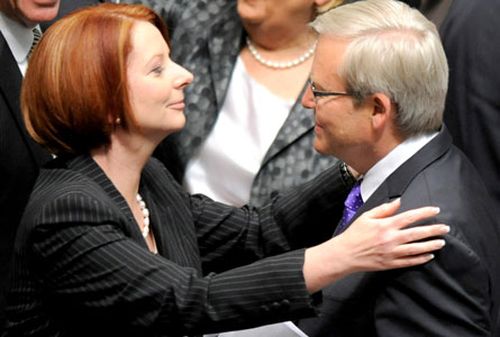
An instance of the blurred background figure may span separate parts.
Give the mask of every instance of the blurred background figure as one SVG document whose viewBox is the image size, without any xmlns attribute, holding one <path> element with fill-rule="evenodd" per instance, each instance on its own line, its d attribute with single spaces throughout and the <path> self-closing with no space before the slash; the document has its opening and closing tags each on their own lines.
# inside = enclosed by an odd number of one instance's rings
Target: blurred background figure
<svg viewBox="0 0 500 337">
<path fill-rule="evenodd" d="M 497 208 L 500 208 L 500 68 L 498 64 L 500 57 L 500 22 L 497 17 L 500 12 L 500 0 L 453 0 L 448 13 L 440 28 L 440 32 L 450 68 L 449 88 L 445 106 L 444 120 L 452 135 L 455 144 L 462 149 L 475 165 L 493 197 Z"/>
<path fill-rule="evenodd" d="M 500 58 L 500 22 L 497 17 L 500 12 L 500 0 L 453 0 L 446 18 L 440 28 L 440 32 L 450 68 L 449 87 L 444 116 L 444 120 L 452 135 L 455 144 L 462 149 L 475 165 L 494 200 L 496 209 L 500 209 L 500 68 L 497 63 Z M 497 322 L 498 331 L 495 336 L 500 336 L 500 312 Z"/>
<path fill-rule="evenodd" d="M 454 0 L 400 0 L 415 8 L 419 9 L 427 18 L 435 24 L 438 30 L 444 20 L 453 1 Z M 354 2 L 353 0 L 349 2 Z"/>
<path fill-rule="evenodd" d="M 439 29 L 445 18 L 453 1 L 454 0 L 416 0 L 414 6 L 414 7 L 418 8 L 427 18 L 435 24 L 438 29 Z"/>
<path fill-rule="evenodd" d="M 300 101 L 311 66 L 317 35 L 308 25 L 318 12 L 335 6 L 342 2 L 338 0 L 270 0 L 249 1 L 245 0 L 187 1 L 131 0 L 127 2 L 140 2 L 153 8 L 164 18 L 172 32 L 172 58 L 195 74 L 194 82 L 186 91 L 187 126 L 180 133 L 170 136 L 159 148 L 156 154 L 190 192 L 201 192 L 217 200 L 234 205 L 249 203 L 260 206 L 264 200 L 282 190 L 305 182 L 336 162 L 335 158 L 319 155 L 312 147 L 314 121 L 313 112 L 301 106 Z"/>
<path fill-rule="evenodd" d="M 493 41 L 500 41 L 500 21 L 496 18 L 500 10 L 500 0 L 421 0 L 415 1 L 403 0 L 417 8 L 438 27 L 450 68 L 449 85 L 444 116 L 444 120 L 453 138 L 454 143 L 470 158 L 477 168 L 497 206 L 500 207 L 500 134 L 498 130 L 500 123 L 500 69 L 497 65 L 500 55 L 500 46 Z"/>
<path fill-rule="evenodd" d="M 8 275 L 7 268 L 10 259 L 15 233 L 22 214 L 38 172 L 39 167 L 50 158 L 50 154 L 39 146 L 27 135 L 20 111 L 19 97 L 22 80 L 27 67 L 30 53 L 40 38 L 43 30 L 39 23 L 50 21 L 54 19 L 58 13 L 60 5 L 60 0 L 53 0 L 41 2 L 33 0 L 0 0 L 0 7 L 0 178 L 0 229 L 2 233 L 0 237 L 0 334 L 4 319 L 4 300 L 3 289 Z M 80 0 L 65 0 L 64 5 L 64 14 L 82 5 Z"/>
<path fill-rule="evenodd" d="M 53 19 L 49 21 L 41 23 L 40 25 L 43 31 L 48 28 L 48 27 L 60 18 L 72 12 L 73 10 L 87 6 L 95 5 L 100 3 L 109 2 L 116 2 L 116 0 L 107 0 L 109 1 L 101 0 L 63 0 L 60 4 L 60 9 L 58 15 Z"/>
</svg>

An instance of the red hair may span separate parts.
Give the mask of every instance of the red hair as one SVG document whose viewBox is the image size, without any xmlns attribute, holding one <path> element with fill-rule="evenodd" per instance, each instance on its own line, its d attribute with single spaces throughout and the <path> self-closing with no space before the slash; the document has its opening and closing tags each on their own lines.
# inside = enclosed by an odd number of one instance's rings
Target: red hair
<svg viewBox="0 0 500 337">
<path fill-rule="evenodd" d="M 141 5 L 112 4 L 108 3 L 81 9 L 59 20 L 47 30 L 30 59 L 29 66 L 23 83 L 21 95 L 21 105 L 27 129 L 34 139 L 53 153 L 59 155 L 76 155 L 86 153 L 93 149 L 110 143 L 110 136 L 119 120 L 121 127 L 125 128 L 136 123 L 131 110 L 128 92 L 126 68 L 128 56 L 131 50 L 130 38 L 132 27 L 136 21 L 146 21 L 158 28 L 168 44 L 168 35 L 166 26 L 162 20 L 153 10 Z"/>
</svg>

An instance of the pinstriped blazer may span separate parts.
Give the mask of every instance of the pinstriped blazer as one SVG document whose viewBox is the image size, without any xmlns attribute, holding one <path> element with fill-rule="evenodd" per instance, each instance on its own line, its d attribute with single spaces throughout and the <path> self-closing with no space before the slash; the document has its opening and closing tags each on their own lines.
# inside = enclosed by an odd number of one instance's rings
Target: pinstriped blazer
<svg viewBox="0 0 500 337">
<path fill-rule="evenodd" d="M 245 35 L 236 7 L 237 1 L 233 0 L 125 0 L 125 2 L 142 3 L 154 9 L 167 22 L 171 35 L 171 58 L 194 73 L 194 82 L 185 89 L 185 95 L 187 123 L 181 132 L 170 136 L 159 146 L 156 155 L 167 167 L 178 181 L 182 181 L 187 163 L 195 156 L 215 125 L 219 112 L 223 105 L 235 64 L 243 43 Z M 337 162 L 336 157 L 319 155 L 313 148 L 314 129 L 314 118 L 313 111 L 302 106 L 299 97 L 291 110 L 287 118 L 267 152 L 253 181 L 250 193 L 250 204 L 260 206 L 271 196 L 280 191 L 306 182 Z"/>
<path fill-rule="evenodd" d="M 151 224 L 160 254 L 156 255 L 149 252 L 131 212 L 124 199 L 97 164 L 89 157 L 83 156 L 68 160 L 56 159 L 41 171 L 24 216 L 16 239 L 10 291 L 8 295 L 8 317 L 7 336 L 35 335 L 42 336 L 178 336 L 246 327 L 313 314 L 315 308 L 305 288 L 302 272 L 303 250 L 289 251 L 328 238 L 332 232 L 331 224 L 337 221 L 348 186 L 343 181 L 338 167 L 334 167 L 309 183 L 274 198 L 272 203 L 258 210 L 246 207 L 237 209 L 216 203 L 201 195 L 193 196 L 187 195 L 159 162 L 153 158 L 146 166 L 141 177 L 140 191 L 151 212 Z M 230 270 L 245 263 L 249 265 Z"/>
</svg>

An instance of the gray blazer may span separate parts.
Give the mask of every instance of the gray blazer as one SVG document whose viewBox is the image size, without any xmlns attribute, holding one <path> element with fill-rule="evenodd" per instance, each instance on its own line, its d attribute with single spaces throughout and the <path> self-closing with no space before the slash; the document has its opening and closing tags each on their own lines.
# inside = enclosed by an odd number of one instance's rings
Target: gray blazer
<svg viewBox="0 0 500 337">
<path fill-rule="evenodd" d="M 190 196 L 173 179 L 161 163 L 153 159 L 146 165 L 141 178 L 140 191 L 151 213 L 151 226 L 157 242 L 159 255 L 150 253 L 126 202 L 97 164 L 89 157 L 84 156 L 69 160 L 56 159 L 41 171 L 25 213 L 16 239 L 10 291 L 7 296 L 8 316 L 7 336 L 25 336 L 34 334 L 48 336 L 174 336 L 235 329 L 314 314 L 312 299 L 306 291 L 302 271 L 304 252 L 300 248 L 331 238 L 334 219 L 338 218 L 348 188 L 337 165 L 300 188 L 274 198 L 273 203 L 258 210 L 246 207 L 239 209 L 216 203 L 203 196 Z"/>
<path fill-rule="evenodd" d="M 353 220 L 360 214 L 394 198 L 401 197 L 402 211 L 426 205 L 440 206 L 441 212 L 431 222 L 451 225 L 451 231 L 445 238 L 447 246 L 435 253 L 436 258 L 425 265 L 391 271 L 352 274 L 324 290 L 320 317 L 300 321 L 299 326 L 311 337 L 331 337 L 364 336 L 368 337 L 453 336 L 500 336 L 495 322 L 500 306 L 500 211 L 495 208 L 477 171 L 465 156 L 451 142 L 450 134 L 444 127 L 440 134 L 392 173 L 359 210 Z"/>
<path fill-rule="evenodd" d="M 187 163 L 194 156 L 213 128 L 225 98 L 232 72 L 243 43 L 245 34 L 236 9 L 236 0 L 128 0 L 128 2 L 139 2 L 151 7 L 165 19 L 171 32 L 171 58 L 194 73 L 194 81 L 186 90 L 186 108 L 187 124 L 181 132 L 170 137 L 158 148 L 157 156 L 169 169 L 178 181 L 182 181 Z M 312 110 L 303 108 L 298 98 L 288 117 L 267 152 L 251 188 L 250 204 L 261 205 L 269 197 L 284 189 L 306 182 L 336 162 L 335 158 L 318 154 L 313 148 L 313 130 L 315 122 Z"/>
</svg>

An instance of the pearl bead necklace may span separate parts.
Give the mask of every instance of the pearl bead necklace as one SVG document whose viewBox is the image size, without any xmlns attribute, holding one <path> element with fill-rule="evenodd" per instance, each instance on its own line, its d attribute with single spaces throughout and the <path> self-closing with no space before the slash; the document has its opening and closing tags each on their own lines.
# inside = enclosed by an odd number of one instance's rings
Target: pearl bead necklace
<svg viewBox="0 0 500 337">
<path fill-rule="evenodd" d="M 144 226 L 141 231 L 144 238 L 146 238 L 149 234 L 150 229 L 149 228 L 150 223 L 149 212 L 145 202 L 139 193 L 136 195 L 136 199 L 138 203 L 143 216 L 143 224 Z"/>
<path fill-rule="evenodd" d="M 246 39 L 246 43 L 250 52 L 254 59 L 263 65 L 275 69 L 285 69 L 294 67 L 301 64 L 311 57 L 314 53 L 317 43 L 317 39 L 305 53 L 298 57 L 292 60 L 281 62 L 268 60 L 262 57 L 262 56 L 257 50 L 248 37 Z"/>
</svg>

